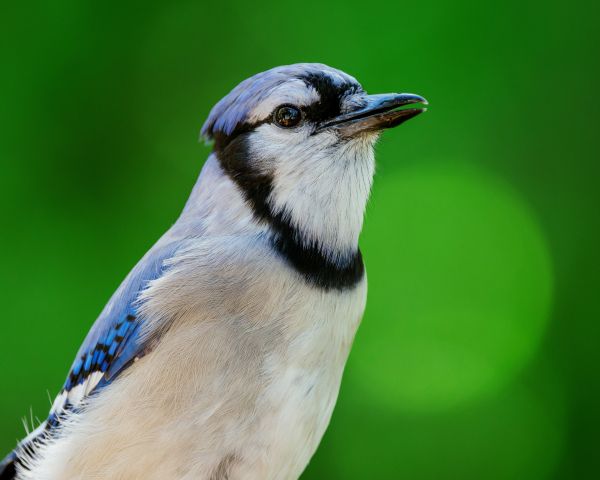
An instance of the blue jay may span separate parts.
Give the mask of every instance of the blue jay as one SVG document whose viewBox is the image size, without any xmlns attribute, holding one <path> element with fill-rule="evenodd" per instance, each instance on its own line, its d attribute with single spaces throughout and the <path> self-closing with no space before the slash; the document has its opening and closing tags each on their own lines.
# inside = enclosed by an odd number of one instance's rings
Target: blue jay
<svg viewBox="0 0 600 480">
<path fill-rule="evenodd" d="M 322 64 L 298 64 L 274 68 L 243 81 L 212 108 L 201 135 L 215 143 L 178 221 L 169 229 L 132 270 L 105 307 L 80 348 L 63 387 L 52 405 L 49 417 L 2 462 L 0 478 L 26 480 L 121 479 L 298 479 L 319 444 L 334 408 L 346 359 L 366 304 L 366 277 L 358 241 L 374 172 L 374 145 L 382 129 L 394 127 L 424 111 L 425 99 L 413 94 L 368 95 L 353 77 Z"/>
</svg>

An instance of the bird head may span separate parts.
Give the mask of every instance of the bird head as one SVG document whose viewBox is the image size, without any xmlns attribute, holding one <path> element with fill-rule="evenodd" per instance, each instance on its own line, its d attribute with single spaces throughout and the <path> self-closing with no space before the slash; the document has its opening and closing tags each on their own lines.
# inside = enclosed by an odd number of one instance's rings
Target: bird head
<svg viewBox="0 0 600 480">
<path fill-rule="evenodd" d="M 333 144 L 341 148 L 352 141 L 376 137 L 381 130 L 394 127 L 425 111 L 426 99 L 414 94 L 390 94 L 368 95 L 355 78 L 341 71 L 322 64 L 296 64 L 274 68 L 251 77 L 241 83 L 215 105 L 202 129 L 203 137 L 216 140 L 216 148 L 221 149 L 239 135 L 254 133 L 256 143 L 263 142 L 284 154 L 298 145 L 329 147 Z M 411 104 L 414 108 L 402 108 Z"/>
<path fill-rule="evenodd" d="M 202 129 L 202 136 L 214 142 L 214 151 L 223 169 L 243 191 L 256 216 L 273 224 L 288 224 L 297 239 L 307 245 L 316 245 L 327 254 L 334 252 L 340 258 L 355 251 L 374 170 L 373 146 L 382 130 L 396 126 L 425 111 L 426 99 L 414 94 L 398 94 L 368 95 L 355 78 L 341 71 L 322 64 L 305 63 L 278 67 L 247 78 L 215 105 Z"/>
</svg>

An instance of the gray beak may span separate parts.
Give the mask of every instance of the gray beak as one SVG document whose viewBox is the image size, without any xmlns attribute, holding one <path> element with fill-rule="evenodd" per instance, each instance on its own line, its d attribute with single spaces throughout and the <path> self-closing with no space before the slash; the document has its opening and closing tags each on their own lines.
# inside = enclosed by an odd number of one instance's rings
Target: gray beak
<svg viewBox="0 0 600 480">
<path fill-rule="evenodd" d="M 354 111 L 340 115 L 319 125 L 316 131 L 321 131 L 325 129 L 334 129 L 344 136 L 351 136 L 363 132 L 372 132 L 395 127 L 425 111 L 428 104 L 427 100 L 419 95 L 411 94 L 392 94 L 365 95 L 366 102 L 365 106 Z M 419 104 L 421 105 L 411 108 L 401 108 L 406 106 Z"/>
</svg>

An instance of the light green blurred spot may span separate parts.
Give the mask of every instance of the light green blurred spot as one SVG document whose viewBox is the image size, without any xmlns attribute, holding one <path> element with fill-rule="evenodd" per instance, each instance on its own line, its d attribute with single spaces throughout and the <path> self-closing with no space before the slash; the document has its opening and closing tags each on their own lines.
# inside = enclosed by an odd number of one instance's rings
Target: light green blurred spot
<svg viewBox="0 0 600 480">
<path fill-rule="evenodd" d="M 518 194 L 500 181 L 465 164 L 441 163 L 424 167 L 409 167 L 395 171 L 393 177 L 383 174 L 378 176 L 368 214 L 362 244 L 369 277 L 369 297 L 367 311 L 351 357 L 349 374 L 375 402 L 383 406 L 404 411 L 435 411 L 453 407 L 494 392 L 511 380 L 535 353 L 547 321 L 552 289 L 551 261 L 545 241 L 530 210 Z"/>
</svg>

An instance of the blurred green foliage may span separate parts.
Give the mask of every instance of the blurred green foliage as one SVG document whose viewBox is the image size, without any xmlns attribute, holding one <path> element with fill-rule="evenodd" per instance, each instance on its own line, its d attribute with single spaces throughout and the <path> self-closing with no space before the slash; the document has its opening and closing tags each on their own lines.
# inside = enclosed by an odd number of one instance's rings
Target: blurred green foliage
<svg viewBox="0 0 600 480">
<path fill-rule="evenodd" d="M 336 411 L 327 434 L 303 479 L 544 479 L 589 478 L 600 470 L 597 435 L 600 428 L 598 258 L 600 240 L 598 138 L 599 6 L 593 2 L 524 1 L 316 2 L 89 2 L 81 1 L 3 3 L 0 9 L 0 93 L 0 207 L 2 211 L 2 326 L 0 418 L 0 449 L 7 452 L 24 432 L 19 420 L 30 411 L 43 418 L 49 407 L 46 391 L 56 394 L 78 347 L 97 314 L 127 272 L 177 216 L 210 149 L 197 142 L 199 129 L 211 106 L 242 79 L 276 65 L 305 61 L 324 62 L 353 74 L 371 93 L 404 91 L 425 95 L 431 111 L 385 135 L 378 147 L 378 172 L 362 241 L 370 281 L 369 304 L 349 362 Z"/>
</svg>

